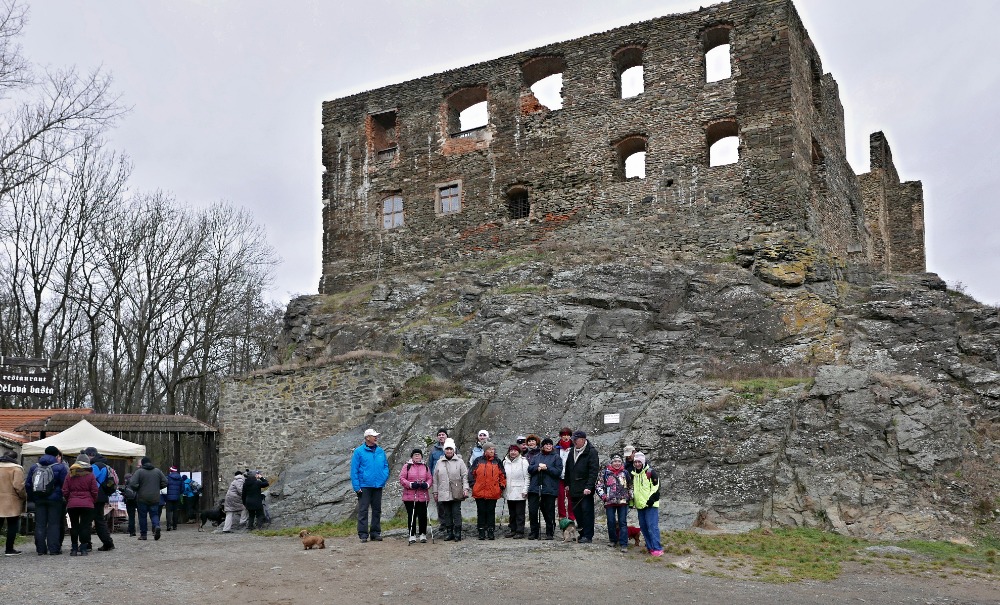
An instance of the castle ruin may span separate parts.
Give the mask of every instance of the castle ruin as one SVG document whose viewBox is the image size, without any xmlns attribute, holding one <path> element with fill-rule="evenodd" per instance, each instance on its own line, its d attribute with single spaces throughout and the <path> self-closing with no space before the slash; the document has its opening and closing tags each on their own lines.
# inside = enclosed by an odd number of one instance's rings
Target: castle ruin
<svg viewBox="0 0 1000 605">
<path fill-rule="evenodd" d="M 860 267 L 863 271 L 915 273 L 925 271 L 922 188 L 920 182 L 900 183 L 883 133 L 871 134 L 871 171 L 857 177 L 846 160 L 843 108 L 835 79 L 822 70 L 822 63 L 790 0 L 736 0 L 686 14 L 672 15 L 325 102 L 322 111 L 323 213 L 323 268 L 319 291 L 324 294 L 395 272 L 445 266 L 452 259 L 547 244 L 577 246 L 588 240 L 612 240 L 621 254 L 679 251 L 725 256 L 756 233 L 797 233 L 844 267 Z M 534 83 L 561 74 L 561 108 L 546 107 L 531 91 Z M 729 49 L 730 76 L 717 81 L 706 82 L 706 54 L 720 47 Z M 710 147 L 726 137 L 738 137 L 738 162 L 710 166 Z M 486 124 L 462 129 L 461 111 L 485 102 Z M 623 91 L 623 76 L 641 67 L 639 91 Z M 644 153 L 644 176 L 627 176 L 626 162 Z"/>
</svg>

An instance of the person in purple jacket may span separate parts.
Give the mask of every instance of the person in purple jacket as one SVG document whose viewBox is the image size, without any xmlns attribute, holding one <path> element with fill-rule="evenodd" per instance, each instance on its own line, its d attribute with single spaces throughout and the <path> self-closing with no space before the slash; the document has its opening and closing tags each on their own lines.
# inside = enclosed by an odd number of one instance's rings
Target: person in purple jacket
<svg viewBox="0 0 1000 605">
<path fill-rule="evenodd" d="M 411 453 L 411 458 L 403 467 L 400 473 L 400 483 L 403 488 L 402 498 L 407 511 L 408 519 L 409 543 L 415 543 L 418 539 L 422 543 L 426 543 L 427 521 L 427 508 L 429 500 L 429 489 L 433 482 L 431 473 L 427 465 L 423 463 L 421 448 L 414 448 Z M 416 524 L 413 522 L 416 515 Z"/>
</svg>

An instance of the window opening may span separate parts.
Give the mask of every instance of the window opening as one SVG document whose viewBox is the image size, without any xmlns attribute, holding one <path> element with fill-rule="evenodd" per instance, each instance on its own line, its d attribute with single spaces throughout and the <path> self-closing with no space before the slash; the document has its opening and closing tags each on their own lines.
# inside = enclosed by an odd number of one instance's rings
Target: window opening
<svg viewBox="0 0 1000 605">
<path fill-rule="evenodd" d="M 706 82 L 713 82 L 731 78 L 732 74 L 731 49 L 731 25 L 719 25 L 705 30 L 702 35 L 702 44 L 705 62 L 705 68 Z"/>
<path fill-rule="evenodd" d="M 437 190 L 437 202 L 439 214 L 451 214 L 461 212 L 461 182 L 455 182 L 439 186 Z"/>
<path fill-rule="evenodd" d="M 397 115 L 396 110 L 369 115 L 371 145 L 376 154 L 378 159 L 392 159 L 396 155 L 398 147 L 397 138 Z"/>
<path fill-rule="evenodd" d="M 452 138 L 482 138 L 488 123 L 488 115 L 487 90 L 485 86 L 479 86 L 461 89 L 451 94 L 446 100 L 447 131 Z"/>
<path fill-rule="evenodd" d="M 635 66 L 623 71 L 620 77 L 621 94 L 621 98 L 630 98 L 638 95 L 644 92 L 644 68 L 641 66 Z"/>
<path fill-rule="evenodd" d="M 709 166 L 719 166 L 737 163 L 739 159 L 739 134 L 737 122 L 731 118 L 711 123 L 706 129 L 706 140 L 708 148 Z"/>
<path fill-rule="evenodd" d="M 647 138 L 643 135 L 630 135 L 614 144 L 618 158 L 618 168 L 619 178 L 626 180 L 636 178 L 640 179 L 645 178 L 645 163 L 647 147 Z"/>
<path fill-rule="evenodd" d="M 531 86 L 531 90 L 537 100 L 543 105 L 551 110 L 557 110 L 562 108 L 563 104 L 562 93 L 562 73 L 548 76 L 540 80 Z"/>
<path fill-rule="evenodd" d="M 404 226 L 403 200 L 400 195 L 393 195 L 383 200 L 383 229 L 389 229 Z"/>
<path fill-rule="evenodd" d="M 631 45 L 621 48 L 615 52 L 612 58 L 615 70 L 617 97 L 622 98 L 628 98 L 636 96 L 644 92 L 643 45 Z"/>
<path fill-rule="evenodd" d="M 528 190 L 522 187 L 514 187 L 507 194 L 507 200 L 508 212 L 511 219 L 523 219 L 528 217 L 530 213 L 530 203 Z"/>
</svg>

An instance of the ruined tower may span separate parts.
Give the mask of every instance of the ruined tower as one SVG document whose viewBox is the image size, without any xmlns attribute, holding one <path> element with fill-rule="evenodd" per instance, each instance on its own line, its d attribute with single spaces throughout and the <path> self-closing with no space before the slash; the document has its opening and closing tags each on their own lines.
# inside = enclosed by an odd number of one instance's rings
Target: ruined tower
<svg viewBox="0 0 1000 605">
<path fill-rule="evenodd" d="M 324 260 L 319 292 L 327 293 L 393 272 L 446 266 L 459 257 L 531 247 L 564 245 L 583 250 L 596 243 L 626 254 L 655 254 L 677 250 L 722 257 L 756 233 L 793 232 L 842 263 L 877 272 L 924 272 L 923 204 L 921 183 L 900 183 L 883 134 L 872 134 L 871 172 L 857 177 L 846 160 L 843 108 L 835 79 L 823 71 L 821 61 L 790 0 L 736 0 L 694 12 L 664 17 L 325 102 L 322 114 Z M 706 55 L 728 48 L 730 73 L 717 81 L 707 81 Z M 711 146 L 726 138 L 738 142 L 738 161 L 711 166 Z M 533 84 L 561 74 L 561 95 L 547 106 L 532 92 Z M 463 111 L 485 102 L 485 123 L 463 128 Z M 627 163 L 644 156 L 644 175 L 628 176 Z M 638 71 L 642 81 L 635 91 L 624 89 L 625 77 Z"/>
</svg>

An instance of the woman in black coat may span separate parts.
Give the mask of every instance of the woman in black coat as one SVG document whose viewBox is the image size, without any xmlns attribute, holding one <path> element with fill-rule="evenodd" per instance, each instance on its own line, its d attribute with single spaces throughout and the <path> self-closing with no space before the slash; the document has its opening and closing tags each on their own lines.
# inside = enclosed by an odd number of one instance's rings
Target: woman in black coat
<svg viewBox="0 0 1000 605">
<path fill-rule="evenodd" d="M 262 493 L 263 488 L 269 487 L 269 483 L 259 471 L 253 471 L 247 477 L 244 483 L 242 495 L 242 501 L 248 513 L 247 531 L 255 529 L 255 520 L 258 526 L 263 524 L 264 495 Z"/>
<path fill-rule="evenodd" d="M 530 460 L 528 471 L 530 478 L 528 498 L 530 526 L 528 539 L 536 540 L 540 538 L 540 526 L 538 514 L 540 508 L 545 521 L 546 529 L 544 540 L 553 540 L 555 525 L 555 501 L 558 494 L 559 483 L 562 472 L 562 460 L 560 456 L 554 449 L 554 444 L 551 438 L 544 438 L 542 442 L 542 450 Z"/>
</svg>

